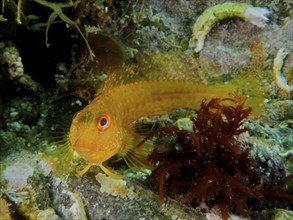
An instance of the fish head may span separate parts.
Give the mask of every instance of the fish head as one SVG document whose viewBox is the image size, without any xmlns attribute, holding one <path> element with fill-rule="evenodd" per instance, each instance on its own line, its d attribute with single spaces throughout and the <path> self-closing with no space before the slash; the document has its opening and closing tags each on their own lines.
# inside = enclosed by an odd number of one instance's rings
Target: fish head
<svg viewBox="0 0 293 220">
<path fill-rule="evenodd" d="M 121 150 L 123 137 L 123 129 L 121 128 L 121 124 L 117 118 L 115 118 L 115 109 L 107 109 L 97 103 L 91 103 L 81 111 L 77 113 L 72 122 L 69 135 L 70 143 L 74 151 L 76 151 L 80 156 L 86 160 L 91 163 L 101 164 L 108 159 L 116 154 Z M 96 108 L 98 105 L 98 109 Z"/>
</svg>

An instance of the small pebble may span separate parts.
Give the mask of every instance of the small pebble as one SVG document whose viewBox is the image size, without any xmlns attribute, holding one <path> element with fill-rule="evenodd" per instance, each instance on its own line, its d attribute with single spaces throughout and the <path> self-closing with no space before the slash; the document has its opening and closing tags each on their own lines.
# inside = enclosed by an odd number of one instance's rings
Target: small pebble
<svg viewBox="0 0 293 220">
<path fill-rule="evenodd" d="M 14 118 L 15 117 L 18 115 L 18 112 L 14 112 L 16 111 L 10 113 L 10 117 Z"/>
</svg>

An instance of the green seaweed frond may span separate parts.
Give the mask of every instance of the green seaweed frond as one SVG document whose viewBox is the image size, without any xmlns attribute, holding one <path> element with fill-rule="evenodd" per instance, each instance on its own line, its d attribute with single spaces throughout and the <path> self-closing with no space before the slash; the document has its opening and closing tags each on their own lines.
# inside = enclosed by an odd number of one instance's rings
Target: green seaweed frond
<svg viewBox="0 0 293 220">
<path fill-rule="evenodd" d="M 4 15 L 0 15 L 0 21 L 7 21 L 7 19 L 2 16 Z"/>
<path fill-rule="evenodd" d="M 58 17 L 68 24 L 73 26 L 77 29 L 79 33 L 82 37 L 85 42 L 86 45 L 88 50 L 89 50 L 90 55 L 89 56 L 92 61 L 95 56 L 95 55 L 90 46 L 86 38 L 80 29 L 77 23 L 72 20 L 65 15 L 62 10 L 63 8 L 70 7 L 74 6 L 74 3 L 71 1 L 65 4 L 63 3 L 56 3 L 50 2 L 43 0 L 33 0 L 36 2 L 44 6 L 51 8 L 53 11 L 48 20 L 46 31 L 46 40 L 45 40 L 47 47 L 49 46 L 48 41 L 48 31 L 51 25 L 55 20 Z"/>
<path fill-rule="evenodd" d="M 2 0 L 2 6 L 1 4 L 2 8 L 2 11 L 1 11 L 3 15 L 4 11 L 5 1 L 8 1 L 6 0 Z"/>
<path fill-rule="evenodd" d="M 1 4 L 2 8 L 1 6 L 2 10 L 3 11 L 1 11 L 3 15 L 4 12 L 5 0 L 2 0 L 2 6 Z"/>
<path fill-rule="evenodd" d="M 17 19 L 16 20 L 18 24 L 19 24 L 23 23 L 21 21 L 21 14 L 22 0 L 18 0 L 17 9 Z"/>
<path fill-rule="evenodd" d="M 2 14 L 0 16 L 0 21 L 7 21 L 7 19 L 3 17 L 4 12 L 5 2 L 7 0 L 2 0 L 1 8 L 1 12 Z"/>
<path fill-rule="evenodd" d="M 16 19 L 15 19 L 18 24 L 26 23 L 25 20 L 25 18 L 22 12 L 22 7 L 21 9 L 22 4 L 22 0 L 18 0 L 17 3 L 13 0 L 2 0 L 1 6 L 1 10 L 0 21 L 7 21 L 7 19 L 3 17 L 5 7 L 8 7 L 12 12 L 16 14 Z"/>
</svg>

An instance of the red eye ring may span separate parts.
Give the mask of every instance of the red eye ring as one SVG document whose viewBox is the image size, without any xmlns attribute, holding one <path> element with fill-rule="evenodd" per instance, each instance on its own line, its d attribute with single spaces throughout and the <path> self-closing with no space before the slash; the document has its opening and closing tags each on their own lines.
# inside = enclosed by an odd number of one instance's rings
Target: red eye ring
<svg viewBox="0 0 293 220">
<path fill-rule="evenodd" d="M 108 114 L 105 114 L 101 115 L 99 118 L 98 116 L 97 122 L 97 126 L 100 131 L 104 131 L 109 127 L 111 123 L 111 119 L 109 115 Z"/>
</svg>

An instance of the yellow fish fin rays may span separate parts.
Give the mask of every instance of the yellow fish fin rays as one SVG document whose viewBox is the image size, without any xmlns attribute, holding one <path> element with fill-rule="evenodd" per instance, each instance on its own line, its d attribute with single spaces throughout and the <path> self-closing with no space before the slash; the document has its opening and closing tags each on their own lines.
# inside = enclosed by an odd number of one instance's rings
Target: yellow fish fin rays
<svg viewBox="0 0 293 220">
<path fill-rule="evenodd" d="M 120 175 L 116 174 L 115 173 L 111 171 L 107 168 L 101 163 L 102 164 L 98 164 L 98 165 L 103 171 L 105 173 L 109 176 L 114 179 L 123 179 L 124 177 L 124 175 Z"/>
<path fill-rule="evenodd" d="M 145 172 L 145 169 L 152 170 L 154 167 L 147 161 L 148 153 L 147 151 L 147 153 L 140 150 L 135 150 L 131 149 L 130 151 L 129 149 L 123 157 L 124 160 L 129 167 L 134 170 L 138 170 L 142 172 Z"/>
<path fill-rule="evenodd" d="M 105 173 L 109 176 L 114 179 L 120 179 L 125 178 L 123 177 L 125 176 L 116 174 L 109 169 L 107 168 L 101 163 L 102 164 L 97 164 L 102 170 Z M 88 165 L 87 165 L 81 170 L 77 170 L 77 174 L 80 176 L 84 175 L 90 168 L 91 166 L 96 165 L 92 163 L 88 163 Z"/>
<path fill-rule="evenodd" d="M 143 139 L 144 138 L 136 133 L 131 137 L 130 136 L 127 142 L 127 146 L 120 152 L 120 155 L 128 166 L 130 168 L 133 170 L 138 170 L 142 172 L 146 172 L 146 169 L 151 170 L 154 168 L 150 163 L 148 160 L 148 157 L 154 148 L 152 142 L 149 140 L 145 141 L 142 145 L 138 145 Z"/>
<path fill-rule="evenodd" d="M 204 57 L 194 57 L 194 54 L 191 52 L 180 52 L 172 51 L 174 52 L 162 53 L 157 53 L 151 56 L 144 55 L 140 58 L 138 58 L 136 64 L 132 64 L 124 65 L 118 68 L 111 68 L 107 69 L 108 75 L 101 90 L 102 91 L 107 91 L 120 86 L 133 83 L 145 81 L 192 81 L 200 83 L 206 83 L 210 78 L 214 78 L 219 76 L 220 72 L 217 67 L 214 67 L 208 59 Z"/>
<path fill-rule="evenodd" d="M 88 165 L 81 170 L 78 170 L 76 171 L 79 176 L 81 176 L 85 174 L 90 168 L 90 167 L 94 164 L 90 163 Z"/>
<path fill-rule="evenodd" d="M 45 160 L 51 167 L 53 171 L 54 172 L 58 174 L 62 174 L 68 171 L 69 171 L 73 157 L 74 152 L 67 138 L 65 138 L 65 139 L 54 142 L 52 144 L 48 145 L 44 151 L 44 152 L 39 155 L 39 158 Z"/>
</svg>

